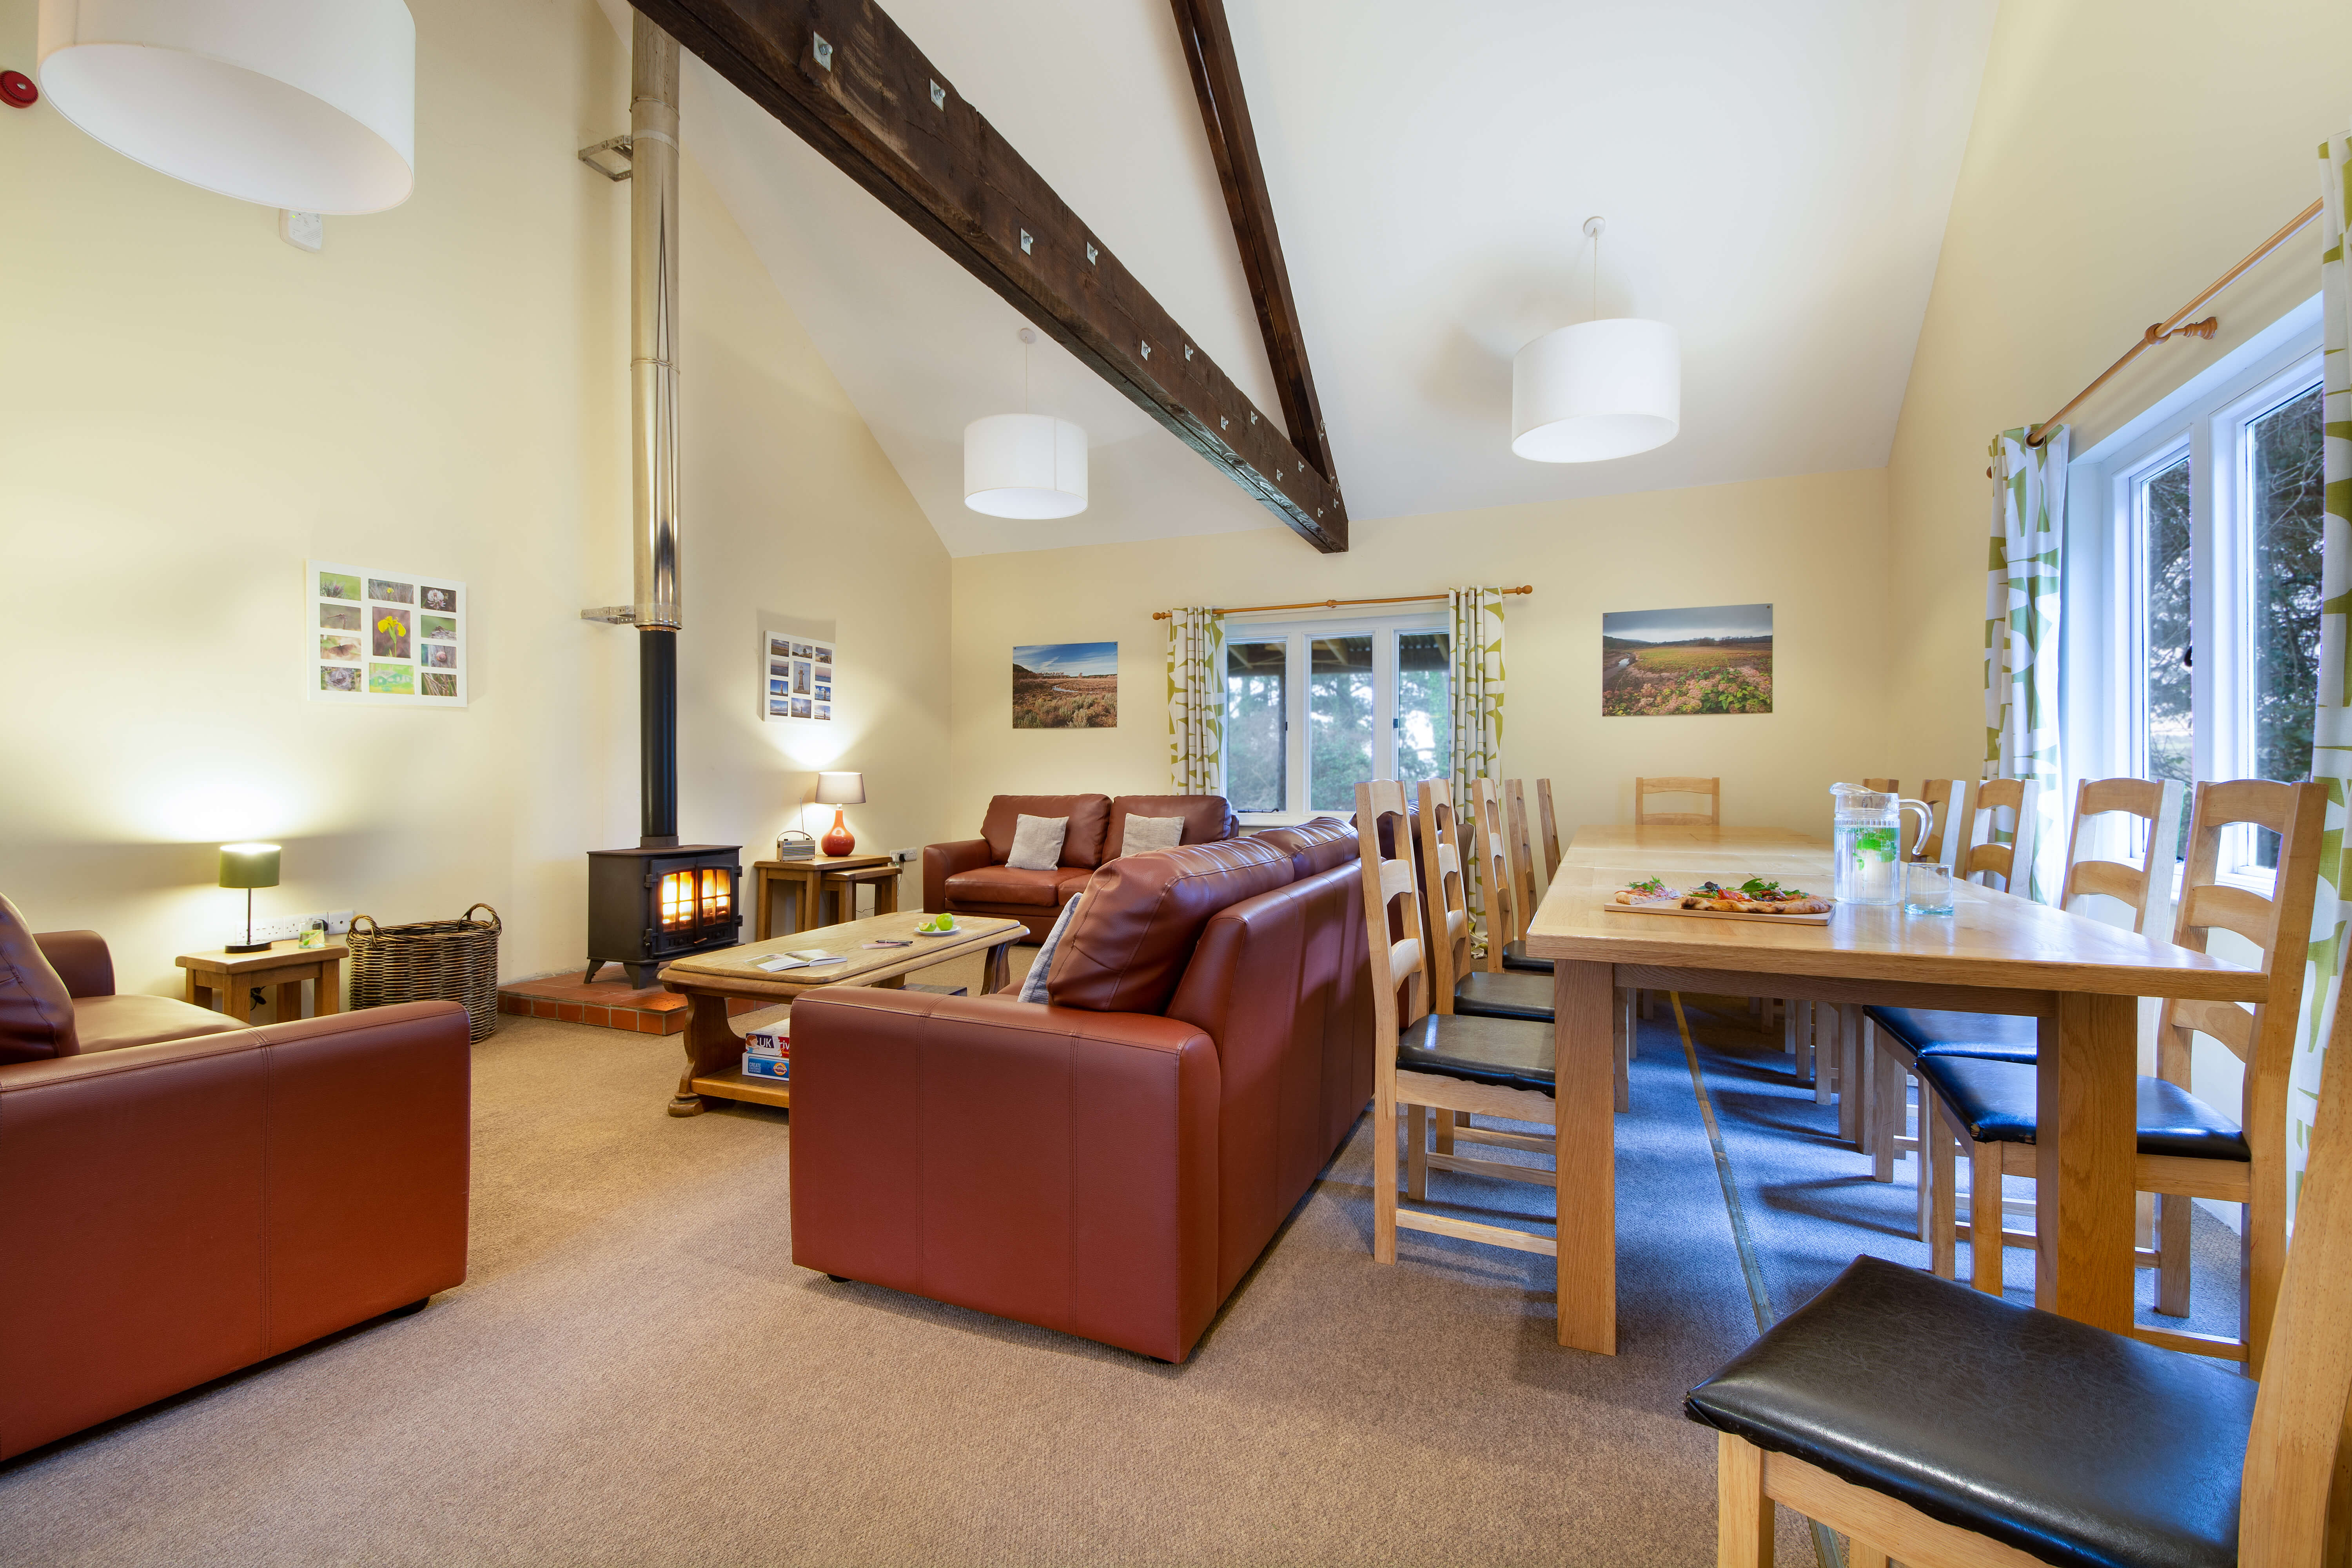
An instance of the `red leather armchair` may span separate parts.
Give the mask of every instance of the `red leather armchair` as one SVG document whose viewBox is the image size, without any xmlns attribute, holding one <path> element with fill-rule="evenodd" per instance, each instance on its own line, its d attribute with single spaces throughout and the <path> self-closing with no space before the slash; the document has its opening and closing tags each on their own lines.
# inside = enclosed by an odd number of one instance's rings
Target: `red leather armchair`
<svg viewBox="0 0 2352 1568">
<path fill-rule="evenodd" d="M 1224 797 L 1213 795 L 1129 795 L 1113 799 L 1098 795 L 992 797 L 979 838 L 926 846 L 924 853 L 924 910 L 928 912 L 971 913 L 1022 920 L 1034 941 L 1043 941 L 1063 907 L 1085 885 L 1096 868 L 1121 855 L 1128 816 L 1184 817 L 1182 843 L 1188 845 L 1234 837 L 1238 823 Z M 1059 866 L 1050 870 L 1018 870 L 1005 865 L 1020 815 L 1068 818 Z"/>
<path fill-rule="evenodd" d="M 1372 1024 L 1354 831 L 1333 822 L 1118 858 L 1097 872 L 1055 957 L 1046 1004 L 851 988 L 811 993 L 794 1005 L 794 1125 L 791 1146 L 794 1261 L 810 1268 L 1066 1331 L 1172 1362 L 1182 1360 L 1349 1131 L 1370 1095 Z"/>
<path fill-rule="evenodd" d="M 116 996 L 105 943 L 91 931 L 31 935 L 5 898 L 0 898 L 0 1459 L 13 1456 L 462 1283 L 467 1261 L 470 1050 L 465 1010 L 452 1003 L 414 1004 L 254 1028 L 168 997 Z"/>
</svg>

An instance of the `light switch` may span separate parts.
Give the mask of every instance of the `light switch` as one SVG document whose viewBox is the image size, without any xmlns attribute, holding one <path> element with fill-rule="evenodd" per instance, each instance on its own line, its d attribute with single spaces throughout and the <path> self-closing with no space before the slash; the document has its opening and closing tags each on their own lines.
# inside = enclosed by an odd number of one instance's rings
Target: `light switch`
<svg viewBox="0 0 2352 1568">
<path fill-rule="evenodd" d="M 323 244 L 323 216 L 320 214 L 280 209 L 279 233 L 282 238 L 298 248 L 315 253 L 321 250 Z"/>
</svg>

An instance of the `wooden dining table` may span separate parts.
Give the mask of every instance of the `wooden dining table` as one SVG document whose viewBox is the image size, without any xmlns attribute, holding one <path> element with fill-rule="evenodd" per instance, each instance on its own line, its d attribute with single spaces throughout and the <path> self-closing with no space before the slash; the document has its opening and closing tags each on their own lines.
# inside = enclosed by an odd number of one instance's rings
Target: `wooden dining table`
<svg viewBox="0 0 2352 1568">
<path fill-rule="evenodd" d="M 2033 1016 L 2039 1023 L 2035 1283 L 2037 1306 L 2123 1334 L 2133 1330 L 2138 997 L 2256 1002 L 2266 994 L 2262 973 L 2015 896 L 1961 883 L 1952 915 L 1911 915 L 1898 906 L 1837 905 L 1826 925 L 1780 925 L 1628 911 L 1611 903 L 1618 888 L 1649 875 L 1675 886 L 1708 879 L 1730 885 L 1759 875 L 1826 893 L 1832 879 L 1828 841 L 1771 827 L 1580 826 L 1525 933 L 1526 952 L 1555 963 L 1557 1110 L 1564 1130 L 1558 1237 L 1561 1343 L 1613 1354 L 1616 1334 L 1612 999 L 1620 988 L 1920 1007 Z"/>
</svg>

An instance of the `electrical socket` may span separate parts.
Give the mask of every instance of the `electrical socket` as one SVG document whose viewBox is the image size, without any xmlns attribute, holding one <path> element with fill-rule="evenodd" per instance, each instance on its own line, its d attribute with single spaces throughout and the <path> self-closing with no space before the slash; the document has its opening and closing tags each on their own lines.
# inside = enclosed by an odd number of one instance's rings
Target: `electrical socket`
<svg viewBox="0 0 2352 1568">
<path fill-rule="evenodd" d="M 348 934 L 354 911 L 346 910 L 255 919 L 252 928 L 253 941 L 296 941 L 313 921 L 324 921 L 329 936 Z M 239 942 L 245 940 L 243 923 L 239 922 L 226 941 Z"/>
<path fill-rule="evenodd" d="M 893 858 L 899 863 L 910 863 L 917 859 L 919 855 L 919 849 L 908 847 L 894 851 Z"/>
<path fill-rule="evenodd" d="M 332 937 L 349 933 L 354 914 L 354 910 L 346 910 L 327 912 L 325 916 L 328 934 Z"/>
</svg>

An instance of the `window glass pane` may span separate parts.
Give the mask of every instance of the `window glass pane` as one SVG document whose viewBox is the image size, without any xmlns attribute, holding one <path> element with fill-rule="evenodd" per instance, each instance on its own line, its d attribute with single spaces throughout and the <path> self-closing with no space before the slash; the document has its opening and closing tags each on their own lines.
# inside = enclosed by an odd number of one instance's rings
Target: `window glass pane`
<svg viewBox="0 0 2352 1568">
<path fill-rule="evenodd" d="M 1409 784 L 1446 778 L 1450 771 L 1450 634 L 1444 632 L 1399 633 L 1398 641 L 1395 728 L 1397 780 Z"/>
<path fill-rule="evenodd" d="M 1287 810 L 1286 731 L 1286 639 L 1228 643 L 1228 692 L 1224 751 L 1226 794 L 1234 810 L 1246 812 L 1276 812 Z"/>
<path fill-rule="evenodd" d="M 2253 572 L 2252 666 L 2254 774 L 2266 779 L 2300 782 L 2310 775 L 2320 622 L 2324 481 L 2322 471 L 2322 390 L 2315 386 L 2252 423 L 2247 428 L 2252 469 L 2251 523 Z"/>
<path fill-rule="evenodd" d="M 1311 637 L 1308 700 L 1310 810 L 1353 811 L 1356 784 L 1372 778 L 1375 691 L 1372 668 L 1371 636 Z"/>
<path fill-rule="evenodd" d="M 2139 504 L 2147 575 L 2144 584 L 2144 715 L 2148 777 L 2181 781 L 2186 791 L 2191 777 L 2193 723 L 2190 675 L 2193 655 L 2191 638 L 2190 460 L 2185 456 L 2140 482 Z M 2185 851 L 2189 812 L 2183 809 L 2180 841 L 2175 858 Z"/>
</svg>

